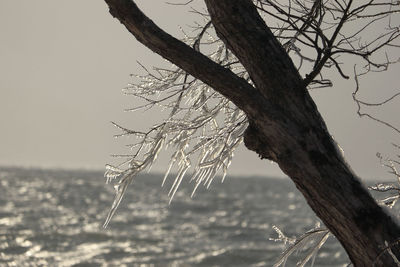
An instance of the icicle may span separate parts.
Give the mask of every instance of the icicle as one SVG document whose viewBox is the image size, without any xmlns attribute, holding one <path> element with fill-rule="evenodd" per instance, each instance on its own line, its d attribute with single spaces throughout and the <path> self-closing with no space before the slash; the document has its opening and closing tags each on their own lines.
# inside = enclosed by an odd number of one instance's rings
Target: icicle
<svg viewBox="0 0 400 267">
<path fill-rule="evenodd" d="M 161 187 L 163 187 L 168 176 L 172 167 L 175 162 L 176 159 L 173 157 L 171 160 L 167 170 L 162 181 Z"/>
<path fill-rule="evenodd" d="M 104 175 L 106 177 L 106 181 L 107 185 L 109 183 L 116 178 L 121 175 L 122 172 L 123 174 L 123 170 L 120 169 L 111 165 L 107 164 L 106 165 L 106 171 Z"/>
<path fill-rule="evenodd" d="M 107 227 L 111 219 L 115 213 L 120 203 L 127 188 L 131 182 L 134 177 L 135 173 L 127 173 L 115 187 L 116 193 L 112 206 L 108 214 L 105 222 L 103 226 L 105 228 Z"/>
<path fill-rule="evenodd" d="M 180 171 L 176 179 L 175 178 L 176 183 L 174 183 L 175 187 L 174 187 L 171 195 L 171 190 L 170 193 L 170 197 L 169 204 L 170 204 L 176 192 L 179 187 L 180 183 L 181 183 L 186 172 L 189 169 L 190 165 L 185 165 L 183 166 L 182 166 Z"/>
</svg>

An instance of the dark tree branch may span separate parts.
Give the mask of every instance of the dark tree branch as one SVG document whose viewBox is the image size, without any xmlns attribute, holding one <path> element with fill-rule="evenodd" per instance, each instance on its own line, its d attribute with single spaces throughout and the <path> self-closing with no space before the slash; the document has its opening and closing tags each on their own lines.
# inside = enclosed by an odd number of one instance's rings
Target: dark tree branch
<svg viewBox="0 0 400 267">
<path fill-rule="evenodd" d="M 231 2 L 221 1 L 205 0 L 218 36 L 224 41 L 229 49 L 235 54 L 246 69 L 257 88 L 259 89 L 266 99 L 273 99 L 279 102 L 280 94 L 288 92 L 282 92 L 283 87 L 293 90 L 302 90 L 302 80 L 291 60 L 258 13 L 254 5 L 251 1 L 237 1 Z M 281 75 L 289 75 L 285 83 L 279 82 L 272 78 Z M 271 61 L 270 59 L 277 55 L 282 56 L 279 61 Z"/>
<path fill-rule="evenodd" d="M 105 2 L 109 5 L 110 13 L 122 23 L 135 37 L 140 42 L 150 49 L 184 70 L 212 87 L 228 98 L 239 107 L 243 109 L 252 98 L 257 97 L 257 93 L 251 85 L 243 79 L 235 75 L 234 73 L 214 62 L 199 52 L 173 37 L 158 27 L 154 22 L 144 15 L 134 2 L 130 0 L 106 0 Z"/>
</svg>

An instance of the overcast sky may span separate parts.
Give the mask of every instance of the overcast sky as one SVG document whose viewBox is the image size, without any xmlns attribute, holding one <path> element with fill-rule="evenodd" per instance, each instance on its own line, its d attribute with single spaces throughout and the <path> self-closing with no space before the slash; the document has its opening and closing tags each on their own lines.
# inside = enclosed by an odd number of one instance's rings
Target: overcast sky
<svg viewBox="0 0 400 267">
<path fill-rule="evenodd" d="M 110 154 L 123 152 L 124 140 L 117 141 L 112 137 L 117 131 L 109 122 L 115 121 L 127 127 L 143 129 L 145 123 L 143 118 L 156 120 L 159 114 L 147 113 L 124 113 L 123 109 L 135 106 L 135 100 L 122 94 L 121 89 L 130 81 L 129 73 L 141 73 L 136 60 L 148 66 L 166 64 L 161 58 L 150 52 L 136 41 L 117 20 L 111 17 L 104 1 L 52 0 L 1 0 L 0 8 L 0 165 L 40 167 L 103 169 L 105 164 L 112 161 Z M 354 88 L 354 82 L 337 80 L 333 88 L 312 91 L 312 95 L 326 121 L 331 133 L 344 150 L 346 158 L 356 173 L 364 178 L 391 178 L 375 156 L 376 152 L 390 155 L 394 152 L 390 142 L 398 142 L 398 136 L 392 131 L 369 120 L 358 118 L 351 94 Z M 167 5 L 160 0 L 142 1 L 136 2 L 150 17 L 164 29 L 176 35 L 179 31 L 179 25 L 183 27 L 197 18 L 188 12 L 186 7 Z M 230 173 L 238 175 L 284 176 L 275 165 L 261 160 L 253 153 L 240 149 L 236 154 Z M 381 76 L 375 76 L 363 81 L 361 97 L 366 100 L 383 100 L 397 89 L 399 68 Z M 398 125 L 399 100 L 381 110 L 379 115 Z M 167 161 L 163 158 L 152 170 L 162 172 L 166 169 Z"/>
</svg>

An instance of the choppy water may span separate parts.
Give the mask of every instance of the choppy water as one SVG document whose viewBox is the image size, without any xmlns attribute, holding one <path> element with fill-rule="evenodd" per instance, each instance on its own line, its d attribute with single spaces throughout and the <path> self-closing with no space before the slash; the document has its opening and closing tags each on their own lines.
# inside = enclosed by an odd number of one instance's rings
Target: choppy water
<svg viewBox="0 0 400 267">
<path fill-rule="evenodd" d="M 160 188 L 161 176 L 141 176 L 131 186 L 120 207 L 107 229 L 101 228 L 114 195 L 112 187 L 104 183 L 103 173 L 99 172 L 66 171 L 2 168 L 0 172 L 0 266 L 208 266 L 271 266 L 282 250 L 282 244 L 268 240 L 277 235 L 271 226 L 277 225 L 289 236 L 297 235 L 313 227 L 317 220 L 289 180 L 253 178 L 227 178 L 223 184 L 216 180 L 209 190 L 200 189 L 192 200 L 189 196 L 193 185 L 183 184 L 169 207 L 168 205 L 167 188 Z M 315 266 L 342 266 L 349 260 L 335 239 L 331 237 L 316 258 Z M 301 255 L 289 259 L 287 266 L 294 266 Z"/>
</svg>

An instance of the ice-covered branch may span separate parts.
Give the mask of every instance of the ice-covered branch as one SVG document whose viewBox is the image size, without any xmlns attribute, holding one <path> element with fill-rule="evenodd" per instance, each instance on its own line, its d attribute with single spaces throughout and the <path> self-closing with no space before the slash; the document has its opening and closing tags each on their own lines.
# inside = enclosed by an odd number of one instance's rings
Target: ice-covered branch
<svg viewBox="0 0 400 267">
<path fill-rule="evenodd" d="M 399 2 L 391 0 L 369 1 L 362 3 L 355 1 L 296 1 L 256 0 L 257 7 L 272 27 L 275 35 L 291 56 L 304 78 L 306 84 L 313 88 L 317 86 L 331 86 L 332 82 L 327 82 L 320 78 L 324 69 L 328 69 L 334 66 L 343 78 L 348 79 L 350 75 L 345 74 L 348 70 L 344 70 L 339 66 L 348 60 L 347 54 L 362 60 L 364 65 L 377 69 L 381 69 L 398 60 L 397 54 L 392 48 L 399 48 L 400 27 L 398 17 L 400 13 Z M 389 54 L 388 61 L 385 54 Z"/>
<path fill-rule="evenodd" d="M 114 137 L 133 136 L 137 142 L 129 145 L 131 153 L 127 155 L 115 155 L 126 159 L 118 166 L 108 165 L 105 175 L 108 182 L 116 181 L 116 197 L 106 221 L 106 226 L 109 222 L 120 202 L 127 187 L 140 172 L 151 167 L 161 152 L 167 148 L 172 151 L 170 162 L 162 182 L 163 186 L 173 168 L 176 168 L 176 175 L 169 192 L 171 202 L 187 171 L 193 170 L 190 180 L 194 182 L 192 197 L 198 186 L 202 184 L 208 188 L 216 175 L 220 172 L 223 181 L 236 149 L 243 139 L 243 134 L 247 126 L 247 119 L 244 113 L 231 102 L 208 86 L 179 68 L 173 67 L 169 69 L 161 68 L 154 68 L 151 72 L 142 65 L 145 75 L 132 75 L 133 81 L 122 91 L 127 95 L 132 95 L 142 100 L 142 104 L 126 110 L 132 111 L 155 108 L 161 110 L 165 117 L 163 121 L 145 131 L 132 130 L 120 125 L 113 123 L 121 133 Z M 215 38 L 208 31 L 211 25 L 206 21 L 204 26 L 199 25 L 193 30 L 200 32 L 193 37 L 186 35 L 185 42 L 199 50 L 203 46 L 206 50 L 213 51 L 207 56 L 212 60 L 228 66 L 236 75 L 243 76 L 245 72 L 232 53 L 227 53 L 221 41 Z M 214 51 L 209 48 L 214 47 Z"/>
</svg>

